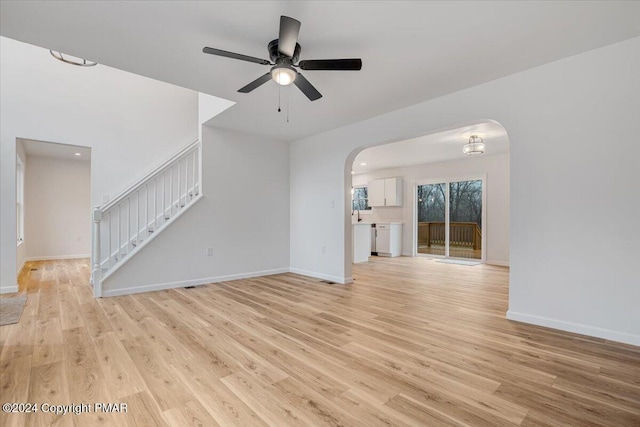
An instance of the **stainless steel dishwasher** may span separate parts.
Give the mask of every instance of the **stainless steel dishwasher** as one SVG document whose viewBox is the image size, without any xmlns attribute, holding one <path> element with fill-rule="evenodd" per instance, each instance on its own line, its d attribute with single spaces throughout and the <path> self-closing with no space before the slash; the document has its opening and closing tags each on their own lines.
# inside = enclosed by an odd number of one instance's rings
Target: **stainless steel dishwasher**
<svg viewBox="0 0 640 427">
<path fill-rule="evenodd" d="M 377 255 L 376 245 L 377 231 L 376 224 L 372 222 L 371 227 L 371 255 Z"/>
</svg>

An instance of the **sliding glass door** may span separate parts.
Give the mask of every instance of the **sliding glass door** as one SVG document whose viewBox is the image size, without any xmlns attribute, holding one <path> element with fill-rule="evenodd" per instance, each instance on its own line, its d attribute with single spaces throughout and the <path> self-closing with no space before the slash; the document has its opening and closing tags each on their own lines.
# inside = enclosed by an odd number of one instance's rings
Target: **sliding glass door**
<svg viewBox="0 0 640 427">
<path fill-rule="evenodd" d="M 416 254 L 422 254 L 458 258 L 475 259 L 479 260 L 483 259 L 482 253 L 483 239 L 483 178 L 472 180 L 455 180 L 417 185 L 417 208 L 416 217 L 417 223 Z"/>
<path fill-rule="evenodd" d="M 449 256 L 459 258 L 482 259 L 482 180 L 472 180 L 470 181 L 449 182 Z"/>
<path fill-rule="evenodd" d="M 446 256 L 446 230 L 445 225 L 446 221 L 446 193 L 447 187 L 445 183 L 418 185 L 417 190 L 418 203 L 417 208 L 418 227 L 417 252 L 423 254 L 429 254 Z"/>
</svg>

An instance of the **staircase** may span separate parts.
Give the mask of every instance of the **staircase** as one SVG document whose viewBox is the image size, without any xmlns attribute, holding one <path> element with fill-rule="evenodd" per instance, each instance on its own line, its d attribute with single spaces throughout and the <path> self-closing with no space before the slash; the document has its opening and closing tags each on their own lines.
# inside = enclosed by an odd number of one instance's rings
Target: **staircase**
<svg viewBox="0 0 640 427">
<path fill-rule="evenodd" d="M 196 140 L 185 147 L 147 175 L 103 206 L 94 208 L 93 215 L 92 248 L 92 281 L 95 297 L 102 297 L 102 283 L 166 228 L 201 197 L 201 169 L 202 149 L 200 141 Z"/>
</svg>

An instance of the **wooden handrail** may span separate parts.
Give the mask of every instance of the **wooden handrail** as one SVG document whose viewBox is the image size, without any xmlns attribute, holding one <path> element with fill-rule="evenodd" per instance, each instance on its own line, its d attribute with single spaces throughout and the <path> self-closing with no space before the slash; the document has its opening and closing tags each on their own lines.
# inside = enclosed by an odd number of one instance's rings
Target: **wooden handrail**
<svg viewBox="0 0 640 427">
<path fill-rule="evenodd" d="M 481 249 L 482 233 L 478 224 L 474 222 L 450 222 L 449 242 L 450 246 L 463 247 L 470 247 L 476 250 Z M 418 243 L 429 247 L 434 244 L 444 245 L 446 237 L 445 222 L 418 222 Z"/>
</svg>

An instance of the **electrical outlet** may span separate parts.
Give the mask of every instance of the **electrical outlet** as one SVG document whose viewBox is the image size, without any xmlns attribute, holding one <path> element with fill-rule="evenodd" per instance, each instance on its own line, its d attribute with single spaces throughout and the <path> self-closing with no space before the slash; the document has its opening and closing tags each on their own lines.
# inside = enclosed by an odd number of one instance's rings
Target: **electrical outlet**
<svg viewBox="0 0 640 427">
<path fill-rule="evenodd" d="M 213 256 L 213 248 L 206 248 L 206 255 L 209 256 Z"/>
<path fill-rule="evenodd" d="M 331 208 L 335 208 L 335 200 L 331 200 Z"/>
<path fill-rule="evenodd" d="M 105 195 L 103 195 L 103 203 L 108 203 L 109 201 L 109 195 L 107 194 Z"/>
<path fill-rule="evenodd" d="M 321 254 L 326 254 L 326 246 L 322 246 L 321 252 L 323 253 Z"/>
</svg>

